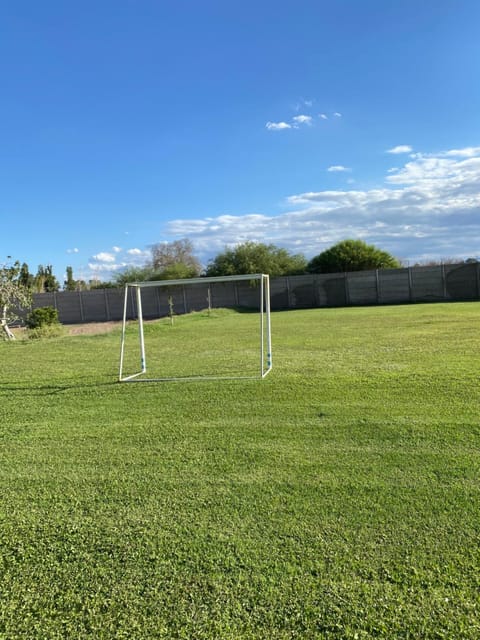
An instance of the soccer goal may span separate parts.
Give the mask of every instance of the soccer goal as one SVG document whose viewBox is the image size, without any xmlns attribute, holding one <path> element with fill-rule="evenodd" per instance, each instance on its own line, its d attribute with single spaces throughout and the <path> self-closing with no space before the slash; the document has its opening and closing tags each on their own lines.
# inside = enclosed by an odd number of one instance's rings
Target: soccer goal
<svg viewBox="0 0 480 640">
<path fill-rule="evenodd" d="M 272 369 L 270 294 L 269 276 L 264 274 L 249 274 L 226 277 L 213 277 L 130 283 L 125 284 L 119 371 L 119 382 L 179 381 L 183 380 L 264 378 Z"/>
</svg>

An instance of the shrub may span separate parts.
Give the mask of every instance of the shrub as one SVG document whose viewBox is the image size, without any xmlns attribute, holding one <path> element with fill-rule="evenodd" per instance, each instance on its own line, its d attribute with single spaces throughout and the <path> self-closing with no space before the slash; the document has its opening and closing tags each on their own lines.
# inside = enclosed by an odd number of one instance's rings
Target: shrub
<svg viewBox="0 0 480 640">
<path fill-rule="evenodd" d="M 54 308 L 50 306 L 40 307 L 32 310 L 28 315 L 26 319 L 26 324 L 29 329 L 34 329 L 47 326 L 59 325 L 58 315 L 58 311 Z"/>
<path fill-rule="evenodd" d="M 60 323 L 48 325 L 47 324 L 33 328 L 28 330 L 28 339 L 34 339 L 54 338 L 62 336 L 64 333 L 64 327 Z"/>
</svg>

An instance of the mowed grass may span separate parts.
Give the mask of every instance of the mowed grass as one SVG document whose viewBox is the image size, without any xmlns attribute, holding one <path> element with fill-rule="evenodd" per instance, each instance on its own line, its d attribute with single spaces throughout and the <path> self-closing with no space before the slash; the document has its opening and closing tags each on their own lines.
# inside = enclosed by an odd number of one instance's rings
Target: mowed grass
<svg viewBox="0 0 480 640">
<path fill-rule="evenodd" d="M 1 345 L 0 403 L 0 638 L 257 639 L 480 638 L 480 528 L 479 303 L 292 311 L 272 314 L 274 369 L 264 381 L 251 380 L 125 384 L 116 383 L 120 334 L 71 337 Z M 162 349 L 165 366 L 179 366 L 181 348 L 215 336 L 218 346 L 249 325 L 252 316 L 231 312 L 212 317 L 182 317 L 168 334 L 174 349 Z"/>
</svg>

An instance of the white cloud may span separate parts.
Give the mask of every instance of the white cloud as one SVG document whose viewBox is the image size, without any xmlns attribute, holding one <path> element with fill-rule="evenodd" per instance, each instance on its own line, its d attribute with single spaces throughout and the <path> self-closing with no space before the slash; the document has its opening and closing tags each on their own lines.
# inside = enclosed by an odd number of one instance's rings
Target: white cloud
<svg viewBox="0 0 480 640">
<path fill-rule="evenodd" d="M 142 250 L 138 248 L 133 248 L 125 250 L 117 246 L 113 246 L 111 251 L 102 251 L 92 256 L 91 261 L 87 264 L 91 275 L 85 278 L 89 280 L 92 275 L 102 273 L 102 278 L 107 279 L 113 275 L 117 271 L 130 266 L 143 267 L 151 257 L 151 250 Z"/>
<path fill-rule="evenodd" d="M 302 115 L 304 114 L 293 117 L 294 127 L 297 127 L 302 124 L 305 124 L 309 126 L 312 124 L 312 117 L 308 115 Z"/>
<path fill-rule="evenodd" d="M 328 117 L 325 113 L 321 113 L 320 115 L 319 113 L 319 117 L 324 120 L 327 120 L 328 118 Z"/>
<path fill-rule="evenodd" d="M 328 167 L 327 171 L 330 172 L 347 172 L 351 171 L 351 169 L 342 165 L 333 165 L 329 167 Z"/>
<path fill-rule="evenodd" d="M 450 157 L 474 157 L 480 155 L 480 147 L 466 147 L 468 148 L 450 150 L 444 153 L 445 156 Z"/>
<path fill-rule="evenodd" d="M 118 270 L 128 265 L 124 263 L 117 264 L 107 263 L 109 264 L 103 263 L 88 263 L 88 267 L 92 272 L 96 273 L 100 273 L 109 274 Z"/>
<path fill-rule="evenodd" d="M 411 146 L 407 145 L 399 145 L 387 150 L 387 153 L 394 154 L 400 154 L 409 153 L 413 150 Z"/>
<path fill-rule="evenodd" d="M 292 127 L 291 125 L 285 122 L 272 122 L 268 121 L 265 125 L 268 130 L 278 130 L 291 129 Z"/>
<path fill-rule="evenodd" d="M 72 249 L 68 249 L 67 248 L 66 253 L 71 254 L 75 254 L 79 253 L 79 249 L 78 248 L 74 248 Z"/>
<path fill-rule="evenodd" d="M 106 252 L 101 252 L 93 256 L 93 259 L 99 262 L 106 263 L 114 263 L 116 259 L 114 255 L 110 253 Z"/>
<path fill-rule="evenodd" d="M 480 148 L 474 154 L 469 147 L 431 154 L 412 159 L 397 170 L 386 174 L 384 184 L 375 189 L 312 191 L 291 195 L 286 202 L 288 210 L 278 215 L 251 213 L 243 216 L 223 215 L 192 220 L 174 220 L 168 226 L 168 232 L 174 236 L 191 238 L 199 255 L 205 262 L 227 246 L 251 240 L 277 244 L 293 251 L 303 251 L 308 258 L 338 241 L 349 237 L 360 238 L 373 243 L 401 258 L 415 260 L 427 255 L 441 257 L 454 255 L 467 257 L 479 255 L 478 239 L 480 230 Z"/>
<path fill-rule="evenodd" d="M 342 114 L 338 112 L 334 112 L 333 115 L 334 117 L 341 118 L 342 116 Z"/>
<path fill-rule="evenodd" d="M 148 250 L 142 250 L 137 248 L 133 248 L 126 251 L 127 255 L 130 256 L 134 257 L 138 262 L 139 257 L 145 261 L 151 258 L 151 252 Z"/>
</svg>

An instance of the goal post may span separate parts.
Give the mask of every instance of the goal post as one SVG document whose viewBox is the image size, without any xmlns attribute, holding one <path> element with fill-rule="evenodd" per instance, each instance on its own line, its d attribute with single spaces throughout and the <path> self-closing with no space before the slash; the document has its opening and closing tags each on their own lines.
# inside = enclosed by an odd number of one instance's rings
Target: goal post
<svg viewBox="0 0 480 640">
<path fill-rule="evenodd" d="M 123 382 L 141 382 L 213 379 L 230 379 L 265 378 L 272 369 L 271 313 L 270 304 L 270 287 L 269 276 L 265 274 L 247 274 L 242 275 L 219 277 L 204 277 L 183 279 L 126 283 L 124 290 L 123 320 L 122 325 L 119 372 L 118 381 Z M 257 344 L 258 358 L 254 373 L 244 375 L 239 373 L 228 375 L 224 373 L 184 375 L 162 375 L 157 372 L 151 375 L 147 368 L 150 356 L 145 334 L 150 328 L 145 329 L 144 302 L 149 306 L 149 300 L 144 300 L 145 289 L 157 288 L 155 294 L 159 301 L 161 291 L 182 291 L 184 311 L 188 312 L 185 291 L 194 291 L 203 285 L 208 285 L 208 304 L 209 310 L 211 305 L 211 285 L 243 282 L 258 286 L 258 296 L 257 300 L 259 321 L 256 325 L 259 336 Z M 127 339 L 127 325 L 130 320 L 138 321 L 138 335 L 133 348 L 129 341 L 129 350 L 135 349 L 137 356 L 135 357 L 136 365 L 126 365 Z M 171 312 L 173 305 L 171 295 L 168 299 Z M 192 361 L 196 358 L 194 350 L 191 354 Z M 163 317 L 159 312 L 157 318 Z M 237 290 L 234 286 L 235 296 Z"/>
</svg>

